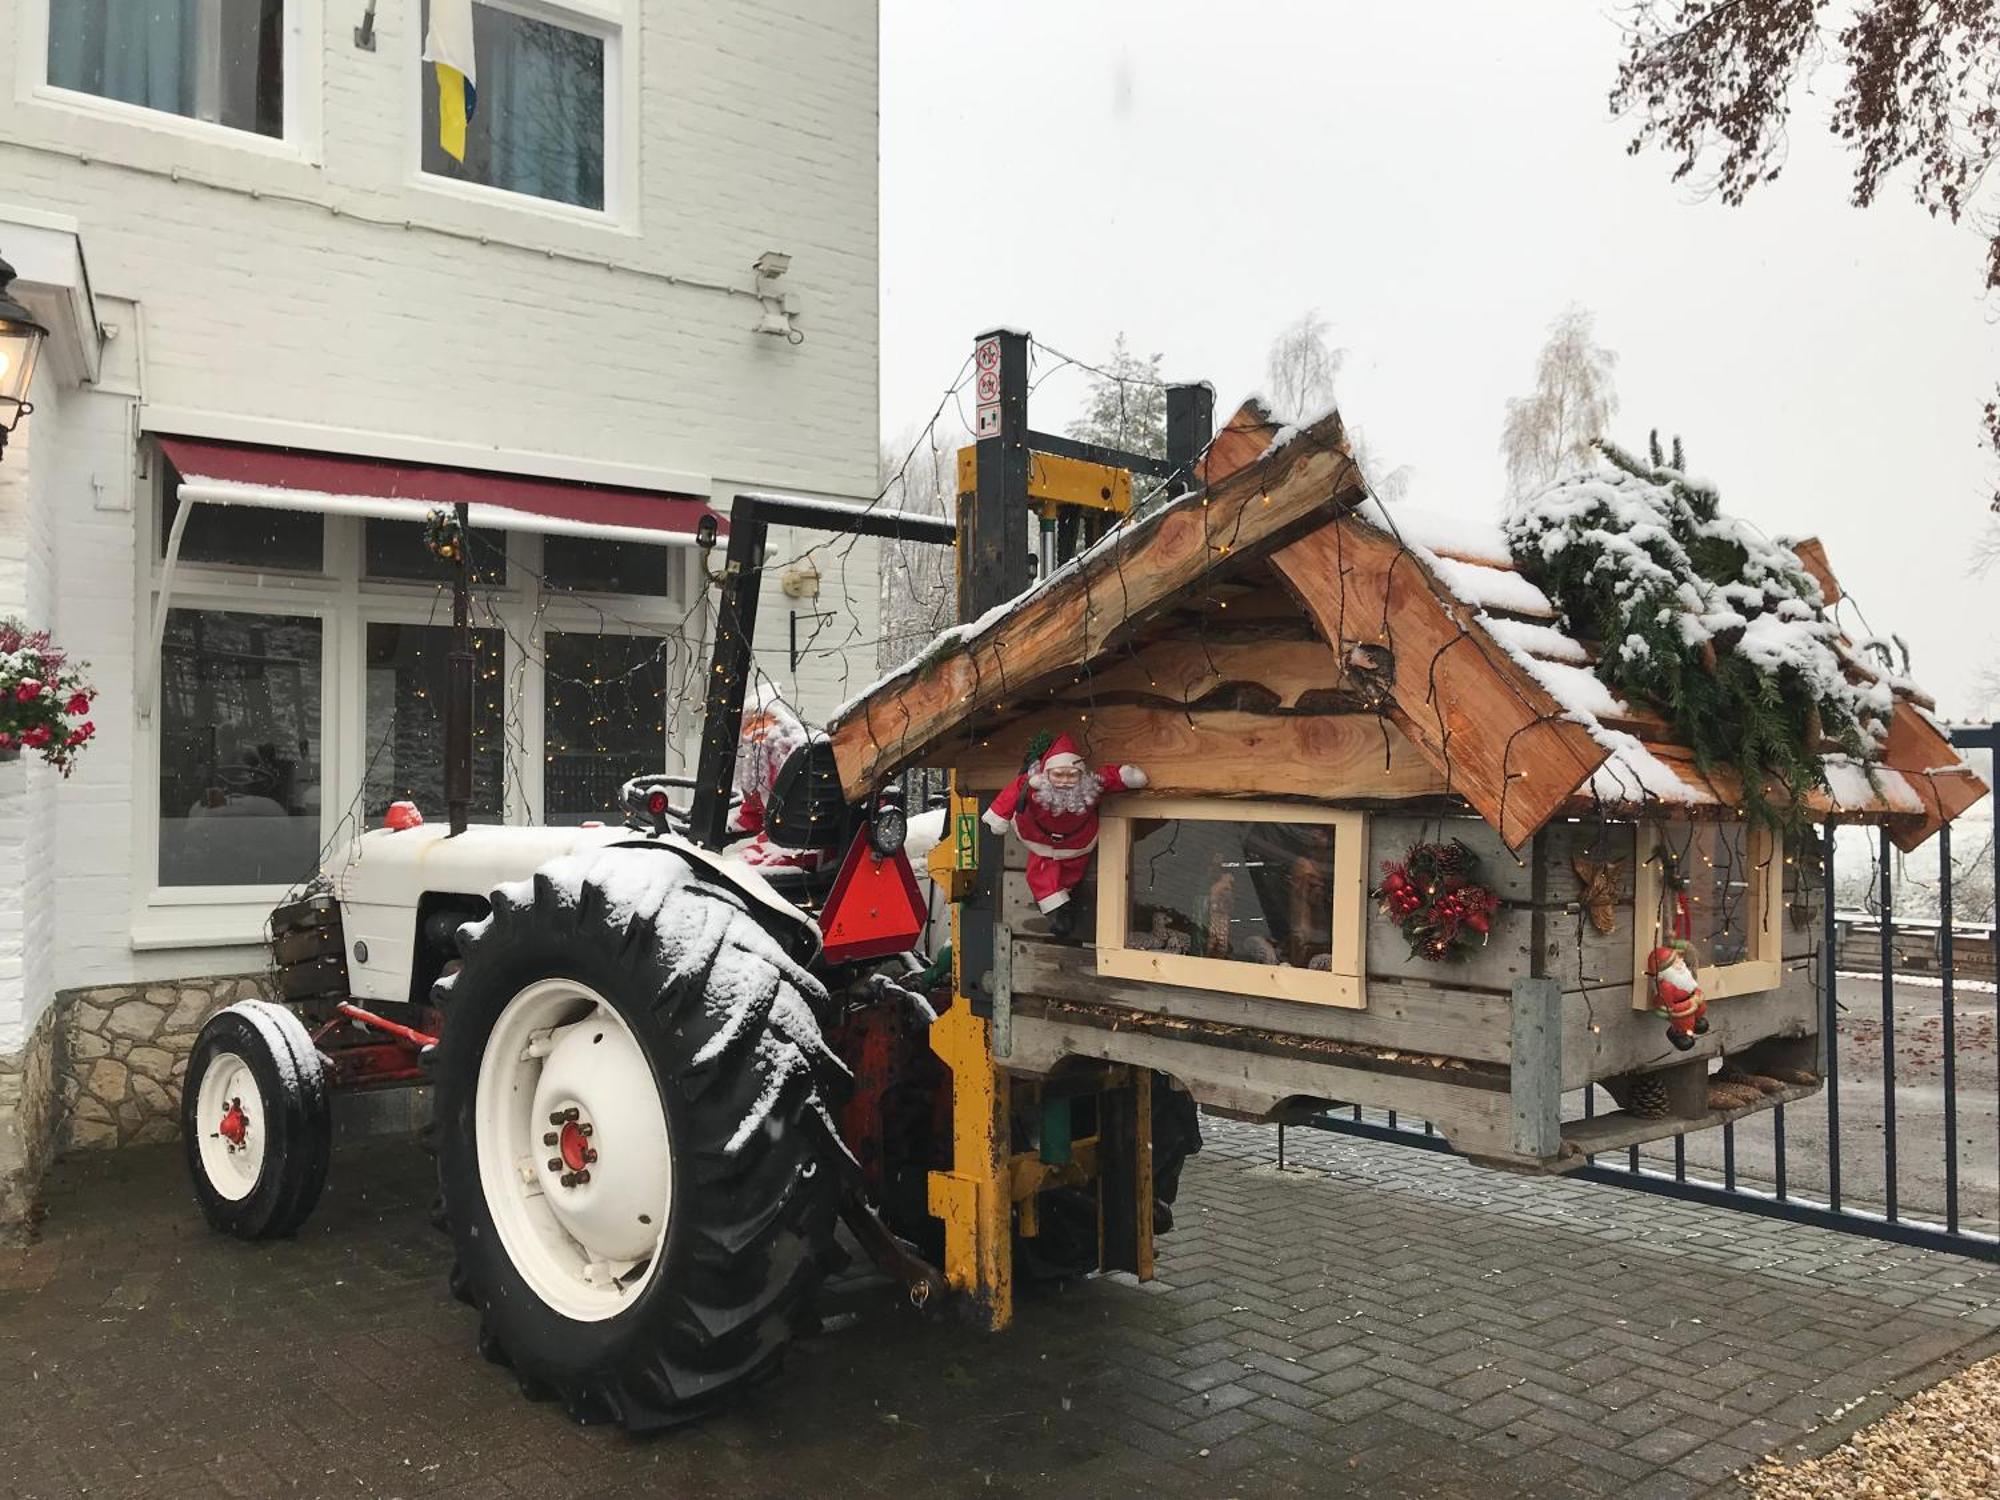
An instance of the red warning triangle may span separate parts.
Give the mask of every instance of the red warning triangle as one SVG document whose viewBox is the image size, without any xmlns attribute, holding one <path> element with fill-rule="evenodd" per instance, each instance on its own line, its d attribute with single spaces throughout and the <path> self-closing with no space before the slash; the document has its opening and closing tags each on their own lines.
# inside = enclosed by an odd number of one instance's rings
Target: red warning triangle
<svg viewBox="0 0 2000 1500">
<path fill-rule="evenodd" d="M 901 850 L 885 858 L 870 848 L 865 827 L 850 847 L 820 917 L 825 960 L 839 962 L 883 956 L 910 950 L 924 931 L 929 912 L 906 854 Z"/>
</svg>

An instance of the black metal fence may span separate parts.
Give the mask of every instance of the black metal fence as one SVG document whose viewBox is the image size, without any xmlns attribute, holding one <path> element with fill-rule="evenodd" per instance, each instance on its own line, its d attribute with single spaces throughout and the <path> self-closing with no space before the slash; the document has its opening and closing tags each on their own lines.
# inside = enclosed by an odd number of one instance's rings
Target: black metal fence
<svg viewBox="0 0 2000 1500">
<path fill-rule="evenodd" d="M 1993 987 L 1992 926 L 1982 926 L 1985 948 L 1973 965 L 1960 964 L 1957 946 L 1964 929 L 1954 913 L 1952 829 L 1946 825 L 1932 842 L 1938 864 L 1935 960 L 1907 973 L 1897 920 L 1893 846 L 1885 830 L 1875 831 L 1875 974 L 1856 973 L 1855 919 L 1837 911 L 1834 827 L 1823 838 L 1824 943 L 1818 965 L 1826 1059 L 1823 1095 L 1743 1120 L 1591 1162 L 1571 1175 L 1595 1182 L 2000 1262 L 2000 992 Z M 1312 1128 L 1438 1150 L 1450 1149 L 1428 1121 L 1410 1126 L 1392 1113 L 1367 1116 L 1358 1107 L 1301 1122 Z M 2000 724 L 1954 730 L 1952 740 L 1960 749 L 2000 749 Z M 2000 836 L 1992 848 L 1994 890 L 2000 893 Z M 1595 1090 L 1583 1090 L 1581 1112 L 1595 1113 Z"/>
</svg>

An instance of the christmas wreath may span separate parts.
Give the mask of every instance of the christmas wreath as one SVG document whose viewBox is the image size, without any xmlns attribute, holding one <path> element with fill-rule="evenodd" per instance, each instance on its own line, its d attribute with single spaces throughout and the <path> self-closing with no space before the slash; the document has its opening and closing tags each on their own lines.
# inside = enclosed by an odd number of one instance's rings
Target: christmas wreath
<svg viewBox="0 0 2000 1500">
<path fill-rule="evenodd" d="M 443 563 L 456 564 L 461 560 L 465 549 L 465 537 L 454 510 L 439 508 L 428 511 L 424 524 L 424 542 L 431 554 Z"/>
<path fill-rule="evenodd" d="M 1570 635 L 1600 643 L 1596 673 L 1619 694 L 1661 706 L 1703 771 L 1723 764 L 1740 774 L 1751 817 L 1779 829 L 1801 824 L 1806 792 L 1826 784 L 1825 753 L 1833 748 L 1863 761 L 1894 706 L 1882 680 L 1850 681 L 1818 584 L 1793 550 L 1720 511 L 1717 490 L 1687 476 L 1678 440 L 1668 462 L 1655 434 L 1648 463 L 1603 440 L 1597 445 L 1606 462 L 1596 470 L 1559 479 L 1529 499 L 1507 523 L 1508 545 L 1519 570 L 1549 595 Z M 1767 777 L 1782 794 L 1767 796 Z"/>
<path fill-rule="evenodd" d="M 1384 862 L 1382 883 L 1373 893 L 1385 914 L 1397 922 L 1414 956 L 1435 962 L 1462 960 L 1486 942 L 1501 901 L 1495 892 L 1478 879 L 1478 857 L 1460 840 L 1420 843 L 1411 847 L 1402 860 Z"/>
</svg>

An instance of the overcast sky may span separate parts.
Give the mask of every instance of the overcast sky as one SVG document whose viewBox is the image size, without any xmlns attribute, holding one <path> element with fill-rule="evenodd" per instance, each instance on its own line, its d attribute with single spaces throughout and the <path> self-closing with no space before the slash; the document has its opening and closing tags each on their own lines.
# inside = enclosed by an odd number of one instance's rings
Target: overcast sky
<svg viewBox="0 0 2000 1500">
<path fill-rule="evenodd" d="M 1847 164 L 1821 132 L 1822 106 L 1804 99 L 1785 176 L 1735 210 L 1672 183 L 1664 155 L 1625 155 L 1629 130 L 1607 112 L 1619 41 L 1602 0 L 1424 4 L 1035 0 L 974 4 L 884 0 L 882 8 L 883 424 L 889 438 L 923 423 L 982 328 L 1005 323 L 1082 358 L 1101 358 L 1121 329 L 1140 352 L 1162 351 L 1167 378 L 1212 380 L 1223 412 L 1260 384 L 1271 337 L 1304 310 L 1319 309 L 1345 355 L 1339 404 L 1382 461 L 1415 470 L 1407 504 L 1445 512 L 1493 514 L 1504 490 L 1497 445 L 1505 399 L 1527 392 L 1547 324 L 1571 301 L 1596 311 L 1599 339 L 1619 354 L 1617 436 L 1639 445 L 1652 425 L 1685 437 L 1691 468 L 1719 484 L 1726 508 L 1774 532 L 1821 535 L 1838 576 L 1878 630 L 1908 637 L 1918 677 L 1952 714 L 1973 711 L 1973 677 L 2000 644 L 2000 574 L 1970 579 L 1964 560 L 1987 515 L 1977 412 L 2000 370 L 2000 334 L 1979 295 L 1984 245 L 1898 197 L 1864 212 L 1847 207 Z M 1039 387 L 1030 414 L 1035 426 L 1062 430 L 1084 393 L 1074 370 Z"/>
</svg>

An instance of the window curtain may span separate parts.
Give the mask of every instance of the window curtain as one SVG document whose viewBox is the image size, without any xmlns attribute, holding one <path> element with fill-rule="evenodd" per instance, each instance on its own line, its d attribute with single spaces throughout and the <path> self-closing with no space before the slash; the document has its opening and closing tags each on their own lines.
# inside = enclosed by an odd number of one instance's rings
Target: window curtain
<svg viewBox="0 0 2000 1500">
<path fill-rule="evenodd" d="M 48 82 L 54 86 L 185 115 L 193 113 L 198 13 L 196 0 L 50 0 Z"/>
<path fill-rule="evenodd" d="M 603 43 L 599 37 L 508 14 L 508 24 L 482 27 L 479 36 L 479 114 L 491 109 L 486 124 L 491 149 L 490 180 L 494 185 L 547 199 L 591 207 L 603 205 Z M 496 13 L 488 9 L 479 18 L 483 22 Z"/>
</svg>

